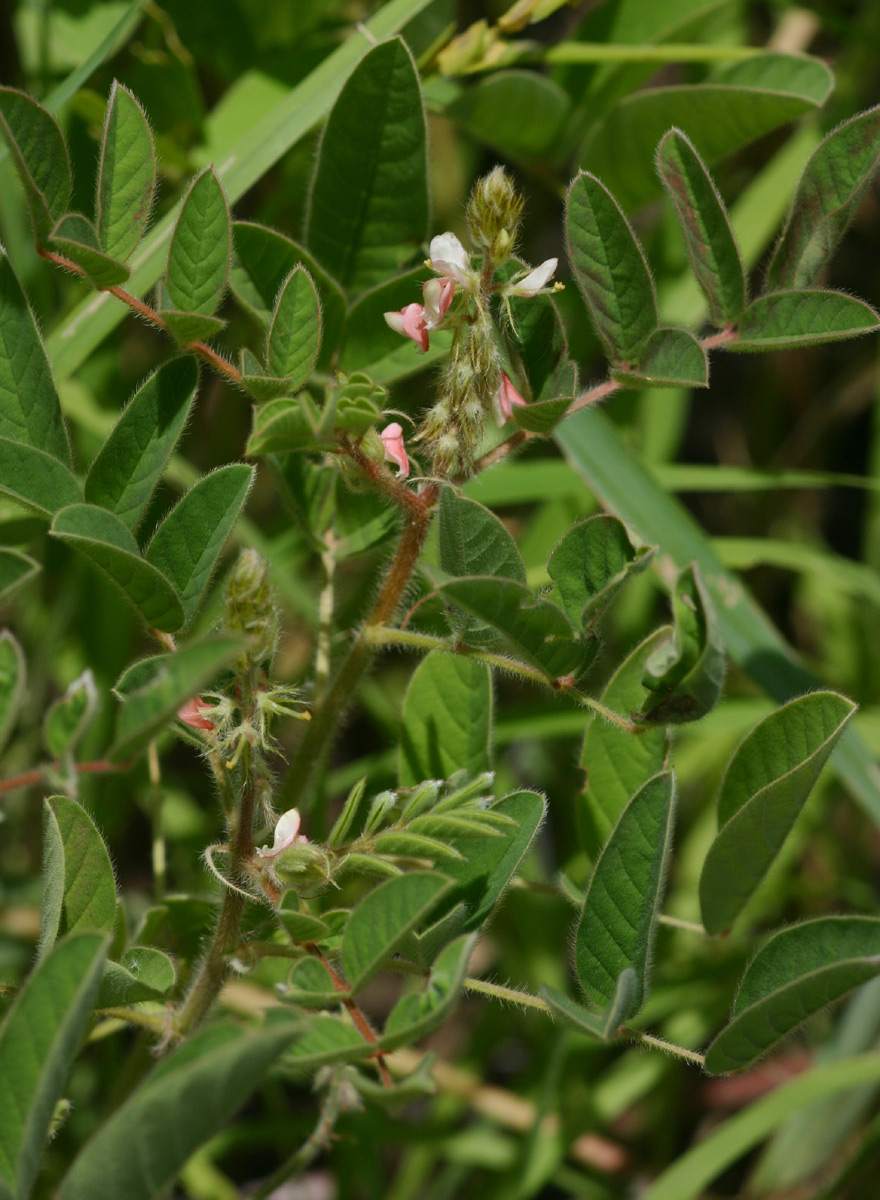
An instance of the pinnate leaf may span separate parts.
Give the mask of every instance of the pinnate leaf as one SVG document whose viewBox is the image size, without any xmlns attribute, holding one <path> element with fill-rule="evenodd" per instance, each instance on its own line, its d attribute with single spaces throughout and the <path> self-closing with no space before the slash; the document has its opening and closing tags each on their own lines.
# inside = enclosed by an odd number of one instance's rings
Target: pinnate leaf
<svg viewBox="0 0 880 1200">
<path fill-rule="evenodd" d="M 191 621 L 205 592 L 223 546 L 231 532 L 252 483 L 254 469 L 243 464 L 231 464 L 203 476 L 184 496 L 158 528 L 145 552 L 145 560 L 171 582 L 183 606 L 185 625 Z"/>
<path fill-rule="evenodd" d="M 35 319 L 4 249 L 0 246 L 0 435 L 25 444 L 51 455 L 68 468 L 71 464 L 70 449 L 50 366 Z"/>
<path fill-rule="evenodd" d="M 688 256 L 697 279 L 709 303 L 710 316 L 716 326 L 735 325 L 741 317 L 747 301 L 747 283 L 744 267 L 727 211 L 709 172 L 692 143 L 681 130 L 673 128 L 662 138 L 657 151 L 657 164 L 661 180 L 671 199 L 683 232 Z"/>
<path fill-rule="evenodd" d="M 125 671 L 113 689 L 123 703 L 117 719 L 116 738 L 109 754 L 113 761 L 124 760 L 144 748 L 152 737 L 172 719 L 183 704 L 211 682 L 241 651 L 241 643 L 236 638 L 213 636 L 179 647 L 175 653 L 158 655 L 139 661 Z"/>
<path fill-rule="evenodd" d="M 134 946 L 126 950 L 120 962 L 108 961 L 105 966 L 102 982 L 96 1003 L 98 1007 L 119 1006 L 160 999 L 168 993 L 176 982 L 176 971 L 172 961 L 164 952 L 148 946 Z"/>
<path fill-rule="evenodd" d="M 44 835 L 43 892 L 41 908 L 41 932 L 38 957 L 44 958 L 61 934 L 87 930 L 112 933 L 116 918 L 116 888 L 114 871 L 106 846 L 92 819 L 81 805 L 65 796 L 59 795 L 43 800 Z"/>
<path fill-rule="evenodd" d="M 624 525 L 613 516 L 598 515 L 576 524 L 563 538 L 548 560 L 548 572 L 555 586 L 555 596 L 575 627 L 589 628 L 595 623 L 615 597 L 629 574 L 642 570 L 651 558 L 652 550 L 635 550 Z"/>
<path fill-rule="evenodd" d="M 390 879 L 368 892 L 355 909 L 345 928 L 341 953 L 342 966 L 352 991 L 357 992 L 392 956 L 405 940 L 408 934 L 419 927 L 451 886 L 447 876 L 431 872 L 417 871 Z"/>
<path fill-rule="evenodd" d="M 487 665 L 465 657 L 436 651 L 429 654 L 414 671 L 404 697 L 398 764 L 399 781 L 402 787 L 412 787 L 426 779 L 446 779 L 460 769 L 475 775 L 490 768 L 493 706 L 491 674 Z"/>
<path fill-rule="evenodd" d="M 318 958 L 306 957 L 294 965 L 288 978 L 287 986 L 283 990 L 284 998 L 297 1006 L 325 1008 L 337 1005 L 351 993 L 347 989 L 337 990 L 334 986 L 333 980 L 326 966 Z"/>
<path fill-rule="evenodd" d="M 746 310 L 740 323 L 738 336 L 727 348 L 734 351 L 754 351 L 795 348 L 802 346 L 836 341 L 875 332 L 880 328 L 880 317 L 873 308 L 863 301 L 833 290 L 806 289 L 772 292 L 753 301 Z"/>
<path fill-rule="evenodd" d="M 58 124 L 48 111 L 25 93 L 6 87 L 0 87 L 0 132 L 5 138 L 17 173 L 24 187 L 33 224 L 38 237 L 45 237 L 54 224 L 64 213 L 71 192 L 71 169 L 67 146 Z"/>
<path fill-rule="evenodd" d="M 809 287 L 830 258 L 851 222 L 880 162 L 880 105 L 848 120 L 828 134 L 812 155 L 798 184 L 783 231 L 768 268 L 767 285 L 772 290 Z"/>
<path fill-rule="evenodd" d="M 230 217 L 226 196 L 213 168 L 209 166 L 196 177 L 183 201 L 172 236 L 167 265 L 165 282 L 171 309 L 210 317 L 219 305 L 226 284 L 231 250 L 231 234 Z"/>
<path fill-rule="evenodd" d="M 223 330 L 225 323 L 224 319 L 204 314 L 163 308 L 161 310 L 161 317 L 169 333 L 181 347 L 186 347 L 197 341 L 203 341 L 212 337 Z"/>
<path fill-rule="evenodd" d="M 85 497 L 88 502 L 113 511 L 131 531 L 136 529 L 184 427 L 194 399 L 198 380 L 198 371 L 194 360 L 189 356 L 171 360 L 151 375 L 130 400 L 91 466 L 85 485 Z"/>
<path fill-rule="evenodd" d="M 26 1200 L 34 1186 L 57 1100 L 61 1098 L 67 1075 L 79 1047 L 100 981 L 108 942 L 98 934 L 82 932 L 69 935 L 40 963 L 18 992 L 0 1030 L 0 1144 L 0 1189 L 11 1198 Z"/>
<path fill-rule="evenodd" d="M 635 978 L 623 1020 L 636 1015 L 647 997 L 649 976 L 658 916 L 662 902 L 673 832 L 676 797 L 675 777 L 671 772 L 661 772 L 643 785 L 626 806 L 599 856 L 589 880 L 575 940 L 575 966 L 578 979 L 595 1010 L 604 1014 L 614 1006 L 620 977 L 628 969 L 634 970 Z"/>
<path fill-rule="evenodd" d="M 0 436 L 0 493 L 7 495 L 18 502 L 48 517 L 67 505 L 81 503 L 82 495 L 75 476 L 63 462 L 53 456 L 26 444 Z"/>
<path fill-rule="evenodd" d="M 575 278 L 609 358 L 616 365 L 626 368 L 636 367 L 657 324 L 656 295 L 644 251 L 618 203 L 602 182 L 590 173 L 580 172 L 570 186 L 566 208 L 566 231 L 569 259 Z"/>
<path fill-rule="evenodd" d="M 147 624 L 167 632 L 174 632 L 184 624 L 185 616 L 182 604 L 168 579 L 154 566 L 142 558 L 131 531 L 114 513 L 94 505 L 74 504 L 59 510 L 49 531 L 52 535 L 78 549 L 107 574 L 133 604 Z"/>
<path fill-rule="evenodd" d="M 321 338 L 321 319 L 320 304 L 316 288 L 306 269 L 300 265 L 295 268 L 281 286 L 276 302 L 268 335 L 266 362 L 268 374 L 273 377 L 284 379 L 290 392 L 295 392 L 306 382 L 316 364 Z"/>
<path fill-rule="evenodd" d="M 319 149 L 307 216 L 307 245 L 322 265 L 346 288 L 357 293 L 389 277 L 427 238 L 429 212 L 426 175 L 426 127 L 418 72 L 403 39 L 395 38 L 376 46 L 365 55 L 345 83 L 330 114 Z"/>
<path fill-rule="evenodd" d="M 468 964 L 475 942 L 475 935 L 457 937 L 441 951 L 433 965 L 425 987 L 420 993 L 408 993 L 400 999 L 389 1015 L 380 1043 L 383 1049 L 390 1050 L 402 1044 L 420 1039 L 442 1023 L 454 1007 L 462 988 Z"/>
<path fill-rule="evenodd" d="M 745 738 L 733 755 L 722 783 L 718 806 L 719 832 L 707 854 L 700 881 L 700 896 L 703 924 L 709 933 L 719 933 L 728 927 L 746 905 L 779 852 L 831 752 L 857 708 L 852 702 L 834 692 L 815 692 L 788 702 L 757 725 Z"/>
<path fill-rule="evenodd" d="M 744 1070 L 811 1016 L 880 973 L 880 918 L 861 916 L 817 918 L 782 930 L 771 937 L 750 963 L 739 988 L 729 1023 L 718 1035 L 706 1051 L 706 1070 L 714 1074 Z"/>
<path fill-rule="evenodd" d="M 674 388 L 699 388 L 708 386 L 709 365 L 707 355 L 695 336 L 683 328 L 661 327 L 652 333 L 643 349 L 638 367 L 629 370 L 613 369 L 611 373 L 613 378 L 627 388 L 667 387 Z"/>
<path fill-rule="evenodd" d="M 288 1021 L 256 1031 L 240 1030 L 228 1025 L 216 1025 L 196 1034 L 166 1060 L 124 1101 L 86 1144 L 62 1182 L 58 1200 L 79 1200 L 87 1195 L 92 1200 L 153 1200 L 169 1187 L 191 1154 L 219 1129 L 253 1091 L 299 1031 L 299 1025 Z"/>
<path fill-rule="evenodd" d="M 52 229 L 50 239 L 52 248 L 78 265 L 98 288 L 106 288 L 121 284 L 129 278 L 129 271 L 127 267 L 110 256 L 101 248 L 97 232 L 89 221 L 79 213 L 68 213 L 63 216 Z"/>
<path fill-rule="evenodd" d="M 24 655 L 17 641 L 9 630 L 4 629 L 0 634 L 0 752 L 1 754 L 14 727 L 25 693 L 27 673 Z"/>
<path fill-rule="evenodd" d="M 626 967 L 618 976 L 611 1001 L 603 1013 L 598 1015 L 564 994 L 549 986 L 544 986 L 539 993 L 555 1015 L 566 1024 L 580 1032 L 604 1042 L 613 1041 L 619 1029 L 633 1009 L 637 985 L 637 973 L 632 967 Z"/>
<path fill-rule="evenodd" d="M 370 1056 L 375 1050 L 375 1043 L 368 1043 L 355 1028 L 336 1017 L 322 1014 L 309 1019 L 300 1036 L 278 1065 L 280 1070 L 298 1075 L 329 1063 L 353 1061 Z"/>
<path fill-rule="evenodd" d="M 721 695 L 726 666 L 717 617 L 696 565 L 692 563 L 676 580 L 673 597 L 675 628 L 674 636 L 659 646 L 648 660 L 642 682 L 653 694 L 635 719 L 647 723 L 679 724 L 699 719 L 712 709 Z"/>
<path fill-rule="evenodd" d="M 156 157 L 149 123 L 138 101 L 128 89 L 114 80 L 108 100 L 98 173 L 96 212 L 97 233 L 100 245 L 109 257 L 125 262 L 133 252 L 144 233 L 150 216 L 156 185 Z"/>
</svg>

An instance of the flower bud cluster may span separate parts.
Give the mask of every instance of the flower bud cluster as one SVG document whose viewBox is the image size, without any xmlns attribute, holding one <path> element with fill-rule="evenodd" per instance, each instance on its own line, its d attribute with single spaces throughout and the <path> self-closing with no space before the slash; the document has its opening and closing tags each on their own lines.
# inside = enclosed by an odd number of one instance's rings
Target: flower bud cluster
<svg viewBox="0 0 880 1200">
<path fill-rule="evenodd" d="M 269 581 L 268 565 L 255 550 L 246 549 L 241 552 L 228 580 L 224 624 L 229 633 L 244 635 L 247 644 L 246 656 L 249 663 L 255 666 L 270 663 L 275 653 L 279 632 L 279 612 L 273 597 Z"/>
</svg>

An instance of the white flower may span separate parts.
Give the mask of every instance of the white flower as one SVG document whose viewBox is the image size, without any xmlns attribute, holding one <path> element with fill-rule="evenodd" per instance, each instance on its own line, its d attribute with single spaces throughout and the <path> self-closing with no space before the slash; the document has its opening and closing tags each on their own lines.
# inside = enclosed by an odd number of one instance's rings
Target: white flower
<svg viewBox="0 0 880 1200">
<path fill-rule="evenodd" d="M 505 296 L 533 297 L 543 290 L 557 268 L 557 258 L 546 260 L 523 277 L 519 279 L 513 279 L 502 289 Z"/>
<path fill-rule="evenodd" d="M 473 292 L 480 278 L 471 266 L 469 256 L 459 239 L 449 231 L 433 238 L 430 244 L 430 265 L 437 274 L 451 278 L 460 284 L 465 290 Z"/>
<path fill-rule="evenodd" d="M 298 809 L 294 808 L 284 813 L 279 819 L 274 830 L 274 842 L 272 848 L 265 846 L 257 849 L 257 854 L 262 858 L 274 859 L 285 850 L 296 843 L 305 843 L 309 840 L 303 835 L 299 834 L 301 819 Z"/>
</svg>

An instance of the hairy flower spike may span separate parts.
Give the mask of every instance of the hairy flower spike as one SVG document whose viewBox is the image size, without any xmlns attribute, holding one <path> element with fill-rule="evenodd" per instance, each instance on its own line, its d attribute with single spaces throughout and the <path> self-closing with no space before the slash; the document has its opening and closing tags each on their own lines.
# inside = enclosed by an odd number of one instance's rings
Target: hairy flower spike
<svg viewBox="0 0 880 1200">
<path fill-rule="evenodd" d="M 228 580 L 225 616 L 225 626 L 229 632 L 244 635 L 247 640 L 246 656 L 252 665 L 259 665 L 273 658 L 279 632 L 280 616 L 270 588 L 268 566 L 258 553 L 250 548 L 241 552 Z"/>
<path fill-rule="evenodd" d="M 524 205 L 523 197 L 517 192 L 512 177 L 500 166 L 496 166 L 490 173 L 476 182 L 468 201 L 466 214 L 471 238 L 474 245 L 487 251 L 495 266 L 502 264 L 514 250 Z"/>
</svg>

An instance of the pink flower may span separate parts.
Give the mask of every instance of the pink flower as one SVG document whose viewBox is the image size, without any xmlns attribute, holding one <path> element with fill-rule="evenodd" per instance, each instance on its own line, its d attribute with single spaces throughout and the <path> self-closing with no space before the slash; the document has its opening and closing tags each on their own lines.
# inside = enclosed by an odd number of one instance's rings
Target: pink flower
<svg viewBox="0 0 880 1200">
<path fill-rule="evenodd" d="M 210 710 L 211 706 L 205 703 L 200 697 L 195 696 L 179 709 L 177 715 L 179 719 L 190 727 L 210 732 L 216 728 L 214 723 L 200 714 L 204 711 Z"/>
<path fill-rule="evenodd" d="M 409 474 L 410 468 L 402 434 L 402 428 L 399 423 L 395 422 L 388 425 L 380 434 L 385 450 L 385 460 L 395 463 L 398 467 L 398 478 L 406 478 Z"/>
<path fill-rule="evenodd" d="M 279 819 L 274 830 L 274 841 L 271 849 L 266 846 L 257 849 L 257 854 L 262 858 L 273 859 L 296 843 L 307 843 L 308 839 L 299 833 L 301 818 L 299 811 L 294 808 L 284 813 Z"/>
<path fill-rule="evenodd" d="M 505 296 L 533 297 L 541 292 L 556 270 L 557 262 L 556 257 L 545 261 L 518 280 L 514 279 L 502 288 Z"/>
<path fill-rule="evenodd" d="M 397 311 L 384 312 L 385 320 L 389 327 L 398 333 L 413 340 L 420 348 L 423 353 L 429 349 L 428 333 L 426 328 L 425 311 L 422 305 L 414 302 Z"/>
<path fill-rule="evenodd" d="M 511 418 L 513 407 L 526 407 L 526 402 L 518 392 L 507 374 L 502 371 L 498 388 L 492 402 L 493 414 L 499 426 L 502 426 Z"/>
<path fill-rule="evenodd" d="M 432 330 L 441 322 L 453 299 L 456 285 L 454 279 L 450 277 L 441 277 L 428 280 L 423 286 L 424 314 L 424 324 L 426 330 Z"/>
<path fill-rule="evenodd" d="M 470 258 L 459 239 L 449 231 L 433 238 L 430 243 L 430 267 L 440 275 L 452 278 L 467 291 L 474 291 L 479 281 L 479 275 L 471 267 Z"/>
</svg>

